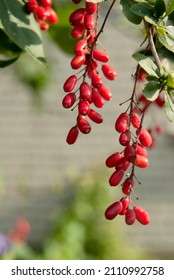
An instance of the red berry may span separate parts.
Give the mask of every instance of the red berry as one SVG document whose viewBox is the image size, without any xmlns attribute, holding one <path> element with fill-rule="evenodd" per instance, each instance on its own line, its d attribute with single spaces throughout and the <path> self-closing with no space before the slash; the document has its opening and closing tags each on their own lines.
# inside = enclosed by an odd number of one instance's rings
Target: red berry
<svg viewBox="0 0 174 280">
<path fill-rule="evenodd" d="M 127 209 L 126 213 L 125 214 L 125 221 L 127 225 L 131 225 L 134 224 L 134 223 L 136 219 L 136 215 L 134 210 L 132 209 Z"/>
<path fill-rule="evenodd" d="M 139 155 L 147 157 L 147 149 L 146 151 L 145 147 L 138 143 L 139 144 L 133 144 L 134 149 L 135 148 L 137 156 L 138 155 Z"/>
<path fill-rule="evenodd" d="M 136 156 L 135 163 L 134 161 L 135 166 L 139 167 L 140 168 L 145 168 L 149 165 L 149 161 L 147 157 L 143 156 L 137 154 Z"/>
<path fill-rule="evenodd" d="M 117 186 L 121 181 L 124 175 L 124 170 L 122 169 L 118 169 L 120 170 L 117 170 L 110 176 L 109 181 L 110 186 Z"/>
<path fill-rule="evenodd" d="M 52 0 L 40 0 L 40 4 L 44 7 L 51 7 L 52 5 Z"/>
<path fill-rule="evenodd" d="M 118 214 L 121 215 L 125 215 L 127 209 L 129 205 L 129 203 L 130 201 L 128 196 L 124 196 L 126 197 L 122 197 L 120 200 L 120 201 L 122 204 L 122 209 L 120 213 Z"/>
<path fill-rule="evenodd" d="M 36 20 L 38 21 L 40 28 L 42 31 L 48 31 L 49 29 L 49 25 L 46 21 L 42 20 L 38 20 L 40 19 Z"/>
<path fill-rule="evenodd" d="M 90 109 L 90 111 L 88 115 L 89 118 L 94 122 L 98 124 L 102 123 L 103 122 L 103 118 L 99 113 L 92 109 Z"/>
<path fill-rule="evenodd" d="M 101 62 L 106 63 L 109 61 L 109 57 L 107 53 L 103 51 L 96 49 L 94 49 L 93 54 L 94 59 L 95 59 Z"/>
<path fill-rule="evenodd" d="M 71 75 L 65 82 L 63 88 L 65 92 L 71 92 L 74 88 L 77 82 L 77 80 L 78 80 L 76 75 Z"/>
<path fill-rule="evenodd" d="M 125 132 L 121 133 L 119 139 L 119 143 L 124 146 L 130 145 L 129 144 L 131 139 L 131 135 L 130 130 L 126 130 Z"/>
<path fill-rule="evenodd" d="M 75 56 L 71 61 L 71 67 L 74 69 L 79 69 L 85 62 L 85 55 L 80 55 L 82 56 Z"/>
<path fill-rule="evenodd" d="M 98 88 L 102 85 L 102 79 L 100 75 L 96 73 L 94 73 L 91 78 L 92 79 L 92 83 L 93 87 Z"/>
<path fill-rule="evenodd" d="M 116 171 L 117 170 L 123 169 L 125 171 L 129 168 L 130 164 L 130 161 L 129 163 L 125 157 L 122 157 L 116 164 L 115 169 L 116 167 Z"/>
<path fill-rule="evenodd" d="M 102 97 L 96 89 L 92 89 L 92 95 L 91 99 L 94 104 L 97 108 L 102 108 L 104 105 L 104 101 Z"/>
<path fill-rule="evenodd" d="M 95 16 L 94 18 L 93 14 L 86 14 L 84 17 L 84 25 L 85 29 L 90 30 L 92 30 L 95 26 Z"/>
<path fill-rule="evenodd" d="M 115 123 L 115 128 L 117 132 L 122 133 L 120 132 L 124 132 L 128 129 L 129 121 L 129 115 L 126 113 L 121 113 L 117 119 Z"/>
<path fill-rule="evenodd" d="M 133 162 L 135 160 L 136 156 L 136 152 L 134 147 L 130 145 L 128 145 L 124 150 L 124 156 L 128 162 Z"/>
<path fill-rule="evenodd" d="M 105 77 L 109 80 L 113 80 L 117 77 L 117 73 L 114 68 L 113 68 L 107 64 L 103 64 L 102 66 L 102 70 Z"/>
<path fill-rule="evenodd" d="M 79 104 L 78 105 L 79 114 L 85 116 L 89 114 L 90 110 L 90 105 L 88 101 L 84 100 L 80 100 Z"/>
<path fill-rule="evenodd" d="M 112 94 L 108 87 L 104 85 L 101 85 L 98 89 L 98 91 L 104 99 L 108 101 L 111 100 L 112 96 Z"/>
<path fill-rule="evenodd" d="M 73 13 L 72 12 L 69 18 L 69 22 L 74 26 L 80 25 L 84 23 L 84 21 L 85 9 L 83 8 L 78 8 L 80 9 L 76 9 Z"/>
<path fill-rule="evenodd" d="M 71 32 L 71 36 L 76 39 L 77 39 L 81 38 L 84 32 L 84 27 L 81 23 L 81 26 L 80 24 L 76 26 L 75 25 Z"/>
<path fill-rule="evenodd" d="M 71 128 L 67 136 L 66 141 L 69 145 L 74 144 L 76 141 L 79 134 L 79 130 L 77 126 L 75 126 Z"/>
<path fill-rule="evenodd" d="M 80 131 L 84 134 L 89 134 L 91 131 L 91 127 L 88 121 L 85 116 L 79 115 L 77 118 L 77 124 Z"/>
<path fill-rule="evenodd" d="M 109 220 L 112 220 L 113 219 L 121 212 L 122 208 L 122 203 L 120 202 L 115 202 L 112 204 L 106 209 L 105 214 L 105 218 Z"/>
<path fill-rule="evenodd" d="M 134 182 L 133 178 L 125 178 L 127 179 L 123 182 L 122 187 L 122 191 L 125 195 L 129 195 L 134 187 Z"/>
<path fill-rule="evenodd" d="M 41 6 L 38 6 L 35 10 L 34 12 L 37 19 L 44 20 L 46 20 L 48 15 L 47 9 Z"/>
<path fill-rule="evenodd" d="M 148 213 L 140 206 L 135 206 L 134 209 L 136 216 L 136 218 L 141 224 L 146 225 L 150 222 L 150 217 Z"/>
<path fill-rule="evenodd" d="M 74 47 L 74 53 L 79 56 L 79 55 L 83 55 L 83 54 L 87 53 L 88 50 L 87 45 L 87 41 L 84 39 L 82 39 L 76 43 Z"/>
<path fill-rule="evenodd" d="M 71 108 L 75 102 L 76 101 L 76 97 L 75 93 L 71 92 L 73 93 L 66 94 L 62 101 L 62 104 L 64 108 Z"/>
<path fill-rule="evenodd" d="M 88 2 L 85 1 L 85 5 L 86 11 L 88 14 L 92 14 L 96 13 L 97 9 L 97 4 L 96 3 Z"/>
<path fill-rule="evenodd" d="M 146 129 L 142 127 L 141 129 L 137 129 L 136 132 L 136 133 L 141 144 L 145 147 L 150 147 L 152 143 L 152 138 L 150 134 Z"/>
<path fill-rule="evenodd" d="M 82 99 L 90 101 L 92 96 L 92 91 L 90 85 L 86 82 L 82 82 L 79 89 L 80 93 L 80 98 L 82 98 Z"/>
<path fill-rule="evenodd" d="M 106 159 L 105 163 L 108 168 L 112 168 L 112 167 L 116 166 L 116 165 L 118 162 L 122 157 L 122 155 L 118 152 L 115 153 L 111 155 Z"/>
<path fill-rule="evenodd" d="M 71 0 L 76 4 L 77 4 L 81 2 L 81 0 Z"/>
<path fill-rule="evenodd" d="M 47 14 L 46 21 L 47 19 L 50 23 L 55 24 L 57 23 L 59 19 L 57 14 L 53 9 L 49 7 L 50 8 L 46 8 Z"/>
<path fill-rule="evenodd" d="M 26 7 L 28 12 L 31 13 L 35 12 L 36 8 L 38 8 L 38 4 L 36 0 L 28 0 L 27 4 L 26 2 Z"/>
<path fill-rule="evenodd" d="M 140 117 L 136 111 L 135 110 L 131 113 L 130 120 L 132 124 L 135 128 L 139 128 L 141 122 Z"/>
</svg>

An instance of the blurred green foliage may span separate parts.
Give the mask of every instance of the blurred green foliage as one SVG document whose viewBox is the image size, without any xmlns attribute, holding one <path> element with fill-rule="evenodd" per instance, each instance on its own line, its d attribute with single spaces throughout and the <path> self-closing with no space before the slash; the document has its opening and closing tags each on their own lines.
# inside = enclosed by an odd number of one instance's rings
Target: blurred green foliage
<svg viewBox="0 0 174 280">
<path fill-rule="evenodd" d="M 103 214 L 105 209 L 111 202 L 110 192 L 105 186 L 107 179 L 103 174 L 106 173 L 101 170 L 95 170 L 95 171 L 86 172 L 82 177 L 74 179 L 72 185 L 70 187 L 74 189 L 74 194 L 70 203 L 67 207 L 65 212 L 62 212 L 60 220 L 60 213 L 57 213 L 57 223 L 55 223 L 53 231 L 50 234 L 45 240 L 42 247 L 39 251 L 35 250 L 27 244 L 19 245 L 14 245 L 8 253 L 2 258 L 7 259 L 44 259 L 48 260 L 55 259 L 63 260 L 88 259 L 100 260 L 111 259 L 150 259 L 147 255 L 136 247 L 136 244 L 131 244 L 124 235 L 125 224 L 123 222 L 122 217 L 118 217 L 115 221 L 106 221 Z"/>
</svg>

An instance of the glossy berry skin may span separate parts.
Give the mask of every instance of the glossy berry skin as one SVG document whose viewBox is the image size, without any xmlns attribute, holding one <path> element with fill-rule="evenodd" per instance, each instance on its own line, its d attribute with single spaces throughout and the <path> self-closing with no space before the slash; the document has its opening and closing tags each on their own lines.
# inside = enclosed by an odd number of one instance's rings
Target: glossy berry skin
<svg viewBox="0 0 174 280">
<path fill-rule="evenodd" d="M 122 157 L 122 155 L 118 152 L 115 153 L 111 155 L 106 159 L 105 164 L 108 168 L 112 168 L 115 167 L 118 162 Z"/>
<path fill-rule="evenodd" d="M 136 216 L 136 218 L 141 224 L 146 225 L 150 222 L 150 217 L 148 213 L 140 206 L 135 206 L 134 209 Z"/>
<path fill-rule="evenodd" d="M 124 170 L 122 169 L 118 169 L 120 170 L 117 170 L 110 176 L 109 181 L 110 186 L 114 187 L 118 185 L 121 181 L 124 175 Z"/>
<path fill-rule="evenodd" d="M 137 129 L 136 133 L 141 144 L 145 147 L 150 147 L 152 144 L 152 138 L 150 134 L 146 129 L 142 127 L 139 131 L 139 129 Z"/>
<path fill-rule="evenodd" d="M 116 131 L 120 133 L 124 132 L 128 129 L 129 121 L 129 115 L 126 113 L 121 113 L 117 119 L 115 123 L 115 127 Z"/>
<path fill-rule="evenodd" d="M 90 105 L 88 101 L 84 100 L 80 100 L 78 106 L 79 114 L 80 114 L 84 116 L 88 115 L 90 111 Z"/>
<path fill-rule="evenodd" d="M 77 80 L 78 80 L 76 75 L 71 75 L 65 82 L 63 86 L 64 91 L 67 92 L 71 92 L 74 88 L 77 82 Z"/>
<path fill-rule="evenodd" d="M 35 11 L 37 7 L 38 9 L 38 4 L 36 0 L 29 0 L 26 4 L 27 11 L 30 13 L 36 12 Z"/>
<path fill-rule="evenodd" d="M 141 121 L 140 117 L 136 111 L 134 110 L 131 114 L 130 118 L 131 124 L 132 122 L 133 127 L 138 128 L 139 128 Z"/>
<path fill-rule="evenodd" d="M 95 88 L 99 88 L 102 84 L 102 79 L 100 75 L 96 73 L 94 73 L 91 78 L 93 87 Z"/>
<path fill-rule="evenodd" d="M 119 143 L 123 146 L 128 146 L 130 142 L 131 138 L 131 135 L 130 130 L 126 130 L 125 132 L 121 133 L 119 139 Z"/>
<path fill-rule="evenodd" d="M 38 6 L 34 11 L 35 17 L 38 19 L 42 20 L 46 20 L 48 16 L 48 12 L 47 12 L 46 8 L 42 7 L 43 6 Z"/>
<path fill-rule="evenodd" d="M 62 104 L 64 108 L 68 108 L 67 109 L 72 107 L 76 100 L 76 96 L 75 93 L 71 92 L 73 93 L 66 94 L 62 101 Z"/>
<path fill-rule="evenodd" d="M 124 155 L 127 161 L 129 162 L 133 162 L 135 160 L 136 156 L 136 152 L 134 147 L 130 145 L 128 145 L 124 150 Z"/>
<path fill-rule="evenodd" d="M 71 25 L 75 26 L 83 24 L 84 22 L 85 9 L 83 8 L 78 8 L 80 9 L 76 9 L 73 13 L 72 12 L 69 18 L 69 21 Z"/>
<path fill-rule="evenodd" d="M 109 61 L 109 56 L 103 51 L 96 49 L 94 49 L 93 54 L 93 58 L 101 62 L 106 63 Z"/>
<path fill-rule="evenodd" d="M 112 98 L 112 94 L 109 88 L 106 86 L 102 84 L 98 89 L 98 91 L 101 95 L 106 101 L 110 101 Z"/>
<path fill-rule="evenodd" d="M 98 124 L 101 124 L 103 122 L 103 118 L 99 113 L 92 109 L 90 109 L 90 111 L 88 115 L 89 118 L 94 122 Z"/>
<path fill-rule="evenodd" d="M 71 32 L 71 36 L 76 39 L 77 39 L 81 38 L 84 32 L 84 30 L 85 30 L 83 25 L 81 24 L 80 26 L 80 24 L 75 26 L 74 27 Z"/>
<path fill-rule="evenodd" d="M 77 125 L 79 129 L 81 132 L 81 133 L 85 134 L 89 134 L 91 131 L 91 127 L 88 121 L 85 116 L 79 115 L 77 118 Z"/>
<path fill-rule="evenodd" d="M 69 145 L 71 145 L 75 143 L 77 139 L 79 134 L 79 130 L 77 126 L 75 126 L 71 128 L 67 136 L 66 141 Z"/>
<path fill-rule="evenodd" d="M 115 167 L 116 171 L 117 170 L 123 169 L 125 171 L 129 168 L 130 164 L 131 163 L 127 161 L 125 157 L 122 157 L 117 163 Z"/>
<path fill-rule="evenodd" d="M 126 195 L 130 195 L 131 192 L 134 187 L 134 182 L 133 178 L 125 178 L 127 179 L 123 182 L 122 187 L 122 192 Z"/>
<path fill-rule="evenodd" d="M 38 20 L 40 19 L 37 20 L 41 30 L 44 31 L 48 31 L 49 29 L 49 25 L 46 21 L 42 20 Z"/>
<path fill-rule="evenodd" d="M 40 3 L 42 6 L 48 8 L 46 7 L 51 7 L 52 5 L 52 0 L 40 0 Z"/>
<path fill-rule="evenodd" d="M 48 7 L 49 8 L 46 8 L 47 13 L 46 20 L 53 24 L 56 24 L 57 23 L 59 19 L 57 14 L 56 13 L 52 8 Z"/>
<path fill-rule="evenodd" d="M 125 214 L 125 221 L 127 225 L 131 225 L 134 224 L 134 223 L 136 219 L 136 215 L 134 209 L 127 209 L 126 213 Z"/>
<path fill-rule="evenodd" d="M 92 91 L 90 85 L 86 82 L 82 82 L 79 89 L 80 93 L 80 98 L 86 100 L 90 101 L 92 97 Z"/>
<path fill-rule="evenodd" d="M 104 105 L 104 101 L 102 97 L 96 89 L 92 89 L 92 95 L 91 99 L 94 105 L 98 108 L 102 108 Z"/>
<path fill-rule="evenodd" d="M 76 43 L 74 47 L 74 53 L 79 56 L 84 54 L 87 53 L 88 50 L 87 45 L 87 41 L 84 39 L 82 39 Z"/>
<path fill-rule="evenodd" d="M 135 148 L 136 152 L 137 155 L 141 155 L 142 156 L 147 157 L 147 149 L 146 151 L 145 147 L 138 143 L 139 144 L 134 144 L 133 147 Z"/>
<path fill-rule="evenodd" d="M 121 212 L 122 208 L 122 203 L 118 201 L 119 202 L 115 202 L 108 207 L 105 212 L 105 218 L 109 220 L 112 220 Z"/>
<path fill-rule="evenodd" d="M 103 64 L 102 67 L 102 71 L 105 77 L 109 80 L 113 80 L 117 77 L 117 73 L 116 70 L 109 65 L 107 64 Z"/>
<path fill-rule="evenodd" d="M 74 69 L 79 69 L 85 62 L 85 55 L 80 55 L 82 56 L 75 56 L 71 61 L 71 67 Z"/>
<path fill-rule="evenodd" d="M 95 26 L 95 18 L 93 14 L 86 14 L 84 17 L 84 25 L 85 29 L 90 30 L 92 30 Z"/>
<path fill-rule="evenodd" d="M 121 215 L 125 215 L 126 212 L 129 205 L 129 201 L 130 203 L 129 198 L 128 196 L 124 196 L 126 197 L 122 197 L 120 200 L 120 201 L 122 204 L 122 209 L 120 213 L 118 214 Z"/>
<path fill-rule="evenodd" d="M 95 14 L 97 10 L 97 4 L 96 3 L 88 2 L 85 1 L 85 5 L 86 13 L 91 14 Z"/>
<path fill-rule="evenodd" d="M 149 161 L 147 157 L 139 155 L 136 155 L 136 158 L 134 163 L 135 165 L 136 166 L 140 168 L 145 168 L 149 165 Z"/>
</svg>

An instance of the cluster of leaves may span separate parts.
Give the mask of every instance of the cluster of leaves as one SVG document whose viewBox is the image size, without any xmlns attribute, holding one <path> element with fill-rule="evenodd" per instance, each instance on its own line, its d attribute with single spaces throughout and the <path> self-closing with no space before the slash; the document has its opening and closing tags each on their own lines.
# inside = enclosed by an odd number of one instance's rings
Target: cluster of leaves
<svg viewBox="0 0 174 280">
<path fill-rule="evenodd" d="M 174 121 L 174 107 L 173 103 L 174 93 L 174 70 L 170 66 L 170 62 L 169 57 L 174 58 L 174 28 L 173 23 L 174 5 L 174 1 L 164 0 L 121 0 L 120 2 L 124 14 L 131 23 L 137 24 L 144 23 L 146 34 L 149 40 L 149 44 L 151 51 L 150 56 L 146 51 L 133 54 L 133 57 L 138 63 L 147 73 L 147 82 L 143 90 L 143 93 L 147 100 L 154 101 L 158 97 L 160 93 L 164 94 L 165 103 L 164 107 L 165 109 L 166 115 L 170 121 Z"/>
</svg>

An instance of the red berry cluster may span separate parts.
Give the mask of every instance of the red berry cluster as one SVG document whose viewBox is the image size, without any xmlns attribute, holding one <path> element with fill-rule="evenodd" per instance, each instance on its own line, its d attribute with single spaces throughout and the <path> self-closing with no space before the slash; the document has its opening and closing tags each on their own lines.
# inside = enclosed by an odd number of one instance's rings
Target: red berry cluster
<svg viewBox="0 0 174 280">
<path fill-rule="evenodd" d="M 40 1 L 34 0 L 28 0 L 28 3 L 27 1 L 26 6 L 28 13 L 33 13 L 42 31 L 48 31 L 50 22 L 52 24 L 56 24 L 58 21 L 58 16 L 54 10 L 52 8 L 52 0 L 38 0 Z"/>
<path fill-rule="evenodd" d="M 85 7 L 76 9 L 69 17 L 69 21 L 73 27 L 71 34 L 72 37 L 78 40 L 74 48 L 74 56 L 72 59 L 70 64 L 72 69 L 79 70 L 78 74 L 71 75 L 65 82 L 63 88 L 66 93 L 62 101 L 63 108 L 71 108 L 71 111 L 78 106 L 78 113 L 76 123 L 70 130 L 67 136 L 66 140 L 68 144 L 74 144 L 76 141 L 79 134 L 79 130 L 82 134 L 87 134 L 91 132 L 91 126 L 89 120 L 99 124 L 103 122 L 103 117 L 98 112 L 90 107 L 93 105 L 98 108 L 102 108 L 104 105 L 104 100 L 108 101 L 112 99 L 112 94 L 108 87 L 103 82 L 103 77 L 109 80 L 114 80 L 117 76 L 116 70 L 108 64 L 109 58 L 108 54 L 105 51 L 98 49 L 97 40 L 102 30 L 97 31 L 97 24 L 99 16 L 99 4 L 85 1 Z M 76 87 L 77 83 L 80 79 L 80 84 Z M 72 1 L 77 4 L 81 1 Z"/>
</svg>

